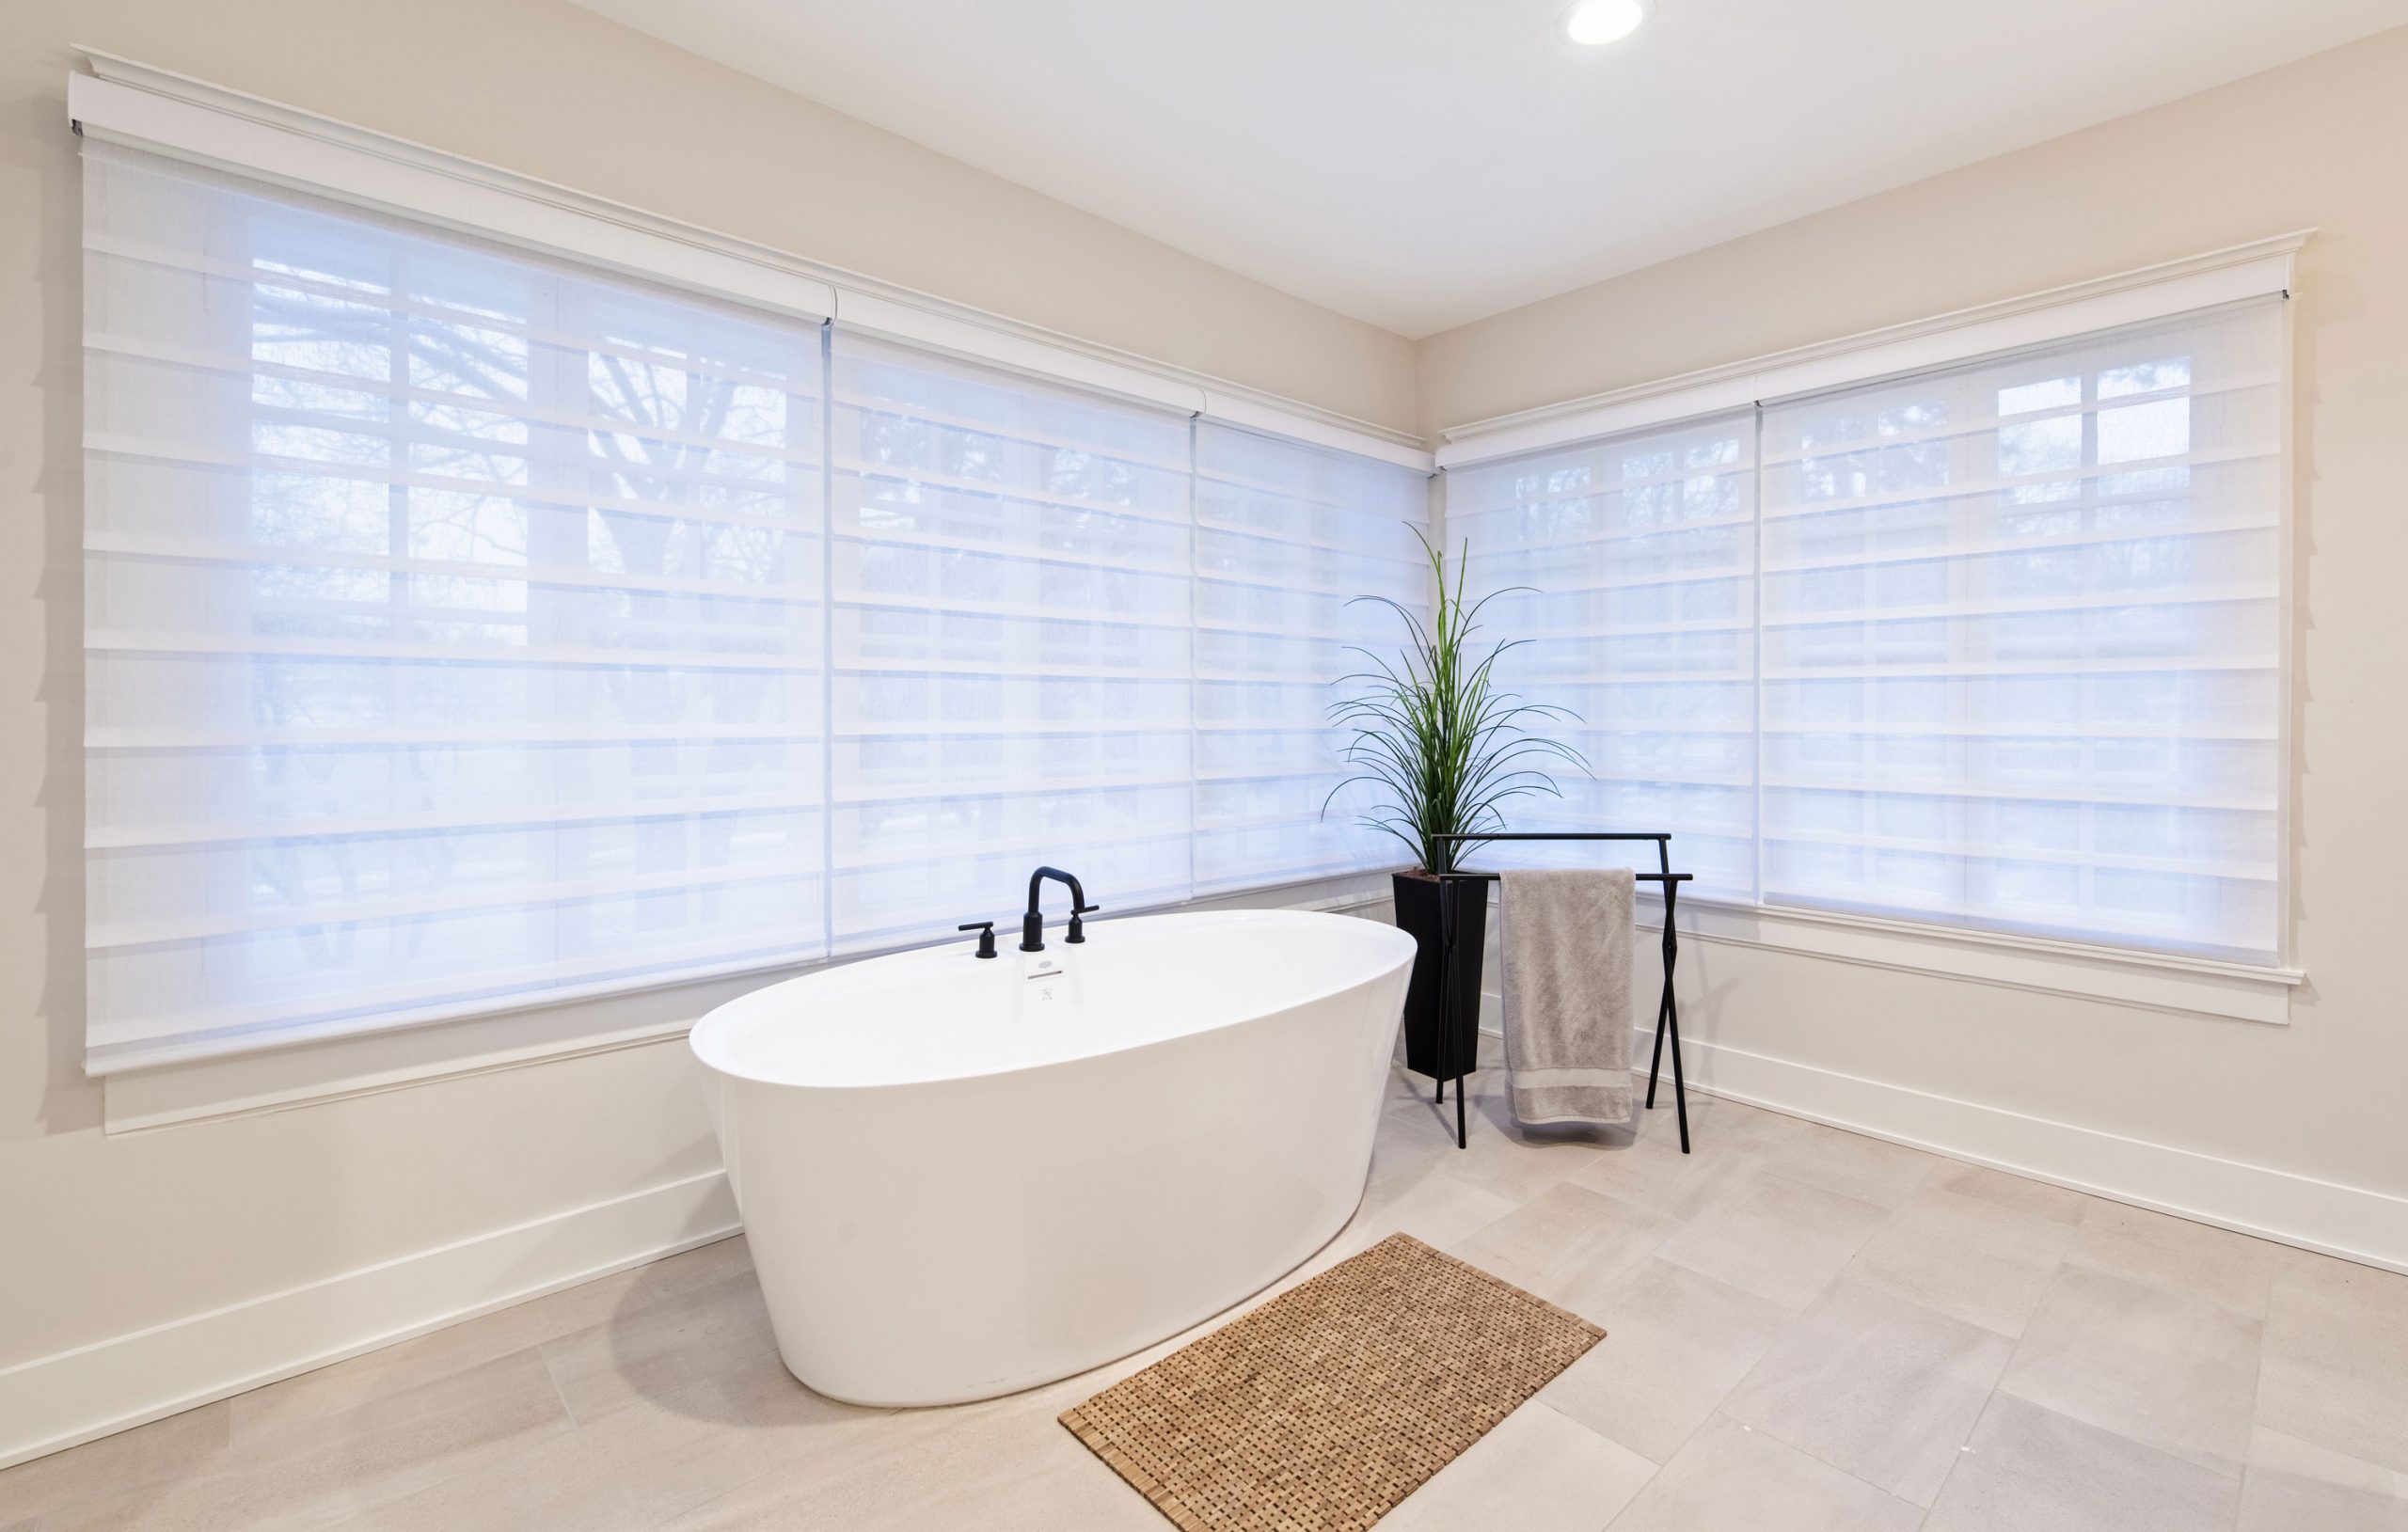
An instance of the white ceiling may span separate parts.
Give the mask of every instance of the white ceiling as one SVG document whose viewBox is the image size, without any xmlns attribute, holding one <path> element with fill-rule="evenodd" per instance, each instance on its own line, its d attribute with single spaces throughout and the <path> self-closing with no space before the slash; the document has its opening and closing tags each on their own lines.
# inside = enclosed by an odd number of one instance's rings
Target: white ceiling
<svg viewBox="0 0 2408 1532">
<path fill-rule="evenodd" d="M 578 4 L 1306 299 L 1415 338 L 2193 92 L 2408 21 L 2406 0 L 1649 0 L 1650 21 L 1631 39 L 1601 49 L 1572 45 L 1560 31 L 1564 0 L 614 0 Z"/>
</svg>

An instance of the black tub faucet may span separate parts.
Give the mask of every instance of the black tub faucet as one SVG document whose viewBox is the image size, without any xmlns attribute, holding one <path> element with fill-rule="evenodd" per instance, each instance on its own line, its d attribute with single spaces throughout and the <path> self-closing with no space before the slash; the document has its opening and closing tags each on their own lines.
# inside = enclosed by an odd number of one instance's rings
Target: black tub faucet
<svg viewBox="0 0 2408 1532">
<path fill-rule="evenodd" d="M 1081 918 L 1084 914 L 1097 912 L 1101 907 L 1087 905 L 1078 879 L 1070 874 L 1050 866 L 1040 866 L 1032 873 L 1029 883 L 1027 907 L 1022 923 L 1022 936 L 1019 950 L 1025 952 L 1043 951 L 1040 896 L 1042 882 L 1049 878 L 1064 883 L 1069 888 L 1073 903 L 1065 941 L 1069 944 L 1082 944 L 1084 940 Z"/>
</svg>

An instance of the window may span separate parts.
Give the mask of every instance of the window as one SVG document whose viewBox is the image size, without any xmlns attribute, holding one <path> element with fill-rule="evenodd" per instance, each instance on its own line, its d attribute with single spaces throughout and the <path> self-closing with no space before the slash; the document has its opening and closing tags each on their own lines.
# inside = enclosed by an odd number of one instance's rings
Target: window
<svg viewBox="0 0 2408 1532">
<path fill-rule="evenodd" d="M 789 961 L 820 952 L 820 342 L 816 333 L 220 182 L 137 157 L 96 151 L 87 159 L 87 485 L 89 1045 L 95 1057 L 444 1013 L 514 995 Z"/>
<path fill-rule="evenodd" d="M 1190 728 L 1189 419 L 1049 386 L 984 367 L 841 335 L 835 340 L 834 916 L 837 949 L 858 951 L 1022 906 L 1030 867 L 1049 857 L 1079 873 L 1093 897 L 1123 908 L 1179 901 L 1189 892 Z"/>
<path fill-rule="evenodd" d="M 1572 719 L 1531 724 L 1582 750 L 1592 773 L 1552 769 L 1562 798 L 1521 799 L 1515 816 L 1518 829 L 1678 829 L 1684 866 L 1698 875 L 1698 892 L 1744 899 L 1753 893 L 1755 655 L 1754 419 L 1740 414 L 1449 473 L 1448 537 L 1468 552 L 1467 592 L 1503 592 L 1482 614 L 1488 637 L 1525 640 L 1498 663 L 1499 681 L 1526 702 L 1563 709 Z M 1535 863 L 1592 861 L 1601 849 L 1630 861 L 1632 848 L 1543 845 L 1494 847 L 1485 855 Z"/>
<path fill-rule="evenodd" d="M 1402 634 L 1394 609 L 1359 597 L 1382 597 L 1426 620 L 1431 586 L 1427 556 L 1414 530 L 1427 521 L 1428 483 L 1424 474 L 1209 422 L 1197 422 L 1196 501 L 1196 882 L 1199 892 L 1219 892 L 1269 877 L 1296 880 L 1395 861 L 1400 848 L 1358 821 L 1370 803 L 1367 785 L 1345 786 L 1344 752 L 1352 732 L 1330 727 L 1331 680 L 1364 669 L 1355 644 L 1393 654 Z"/>
<path fill-rule="evenodd" d="M 1528 820 L 1671 829 L 1687 844 L 1704 893 L 2272 964 L 2281 952 L 2283 555 L 2279 301 L 2268 299 L 1917 376 L 1771 403 L 1755 412 L 1450 473 L 1450 534 L 1471 542 L 1477 584 L 1529 582 L 1546 592 L 1494 608 L 1510 636 L 1532 638 L 1515 674 L 1533 698 L 1575 706 L 1598 778 Z"/>
<path fill-rule="evenodd" d="M 1423 515 L 1425 476 L 880 340 L 700 299 L 98 145 L 87 146 L 87 610 L 88 1059 L 103 1070 L 896 946 L 1013 910 L 1035 861 L 1064 861 L 1117 910 L 1389 863 L 1392 855 L 1317 818 L 1337 758 L 1311 680 L 1347 627 L 1341 594 L 1408 589 L 1393 554 Z"/>
<path fill-rule="evenodd" d="M 2272 303 L 1767 409 L 1764 412 L 1764 882 L 1766 897 L 2272 962 L 2279 925 L 2282 600 L 2279 326 Z"/>
</svg>

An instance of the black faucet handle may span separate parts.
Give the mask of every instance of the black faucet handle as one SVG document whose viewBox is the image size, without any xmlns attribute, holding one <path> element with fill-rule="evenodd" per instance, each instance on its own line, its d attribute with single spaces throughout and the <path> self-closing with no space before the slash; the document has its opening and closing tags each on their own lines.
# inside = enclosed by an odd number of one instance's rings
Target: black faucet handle
<svg viewBox="0 0 2408 1532">
<path fill-rule="evenodd" d="M 1082 920 L 1083 915 L 1100 912 L 1101 906 L 1080 904 L 1075 906 L 1069 916 L 1068 929 L 1064 939 L 1067 943 L 1083 944 L 1085 940 Z"/>
<path fill-rule="evenodd" d="M 989 921 L 963 924 L 957 928 L 962 932 L 976 931 L 980 933 L 975 956 L 985 959 L 995 958 L 998 955 L 993 931 L 994 922 Z"/>
</svg>

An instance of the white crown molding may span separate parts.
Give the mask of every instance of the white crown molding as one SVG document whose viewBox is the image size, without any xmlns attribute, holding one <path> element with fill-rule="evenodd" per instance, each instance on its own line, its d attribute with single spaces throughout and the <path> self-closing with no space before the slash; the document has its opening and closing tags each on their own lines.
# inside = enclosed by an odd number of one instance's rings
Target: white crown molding
<svg viewBox="0 0 2408 1532">
<path fill-rule="evenodd" d="M 1355 432 L 1295 419 L 1284 411 L 1239 395 L 1207 388 L 1201 416 L 1245 430 L 1290 438 L 1344 452 L 1370 457 L 1427 475 L 1436 472 L 1433 453 L 1418 447 L 1365 441 Z"/>
<path fill-rule="evenodd" d="M 815 322 L 832 316 L 836 292 L 823 271 L 764 245 L 670 220 L 557 184 L 88 50 L 94 74 L 69 76 L 69 116 L 85 136 L 576 261 Z"/>
<path fill-rule="evenodd" d="M 1098 377 L 1122 379 L 1128 395 L 1197 415 L 1212 398 L 1249 413 L 1256 428 L 1433 472 L 1432 459 L 1418 436 L 1255 387 L 1032 324 L 736 235 L 664 216 L 534 177 L 90 48 L 77 47 L 92 73 L 70 75 L 70 116 L 79 130 L 94 137 L 279 184 L 810 319 L 863 320 L 943 333 L 957 345 L 983 345 L 979 360 L 1094 387 Z"/>
<path fill-rule="evenodd" d="M 2289 293 L 2296 254 L 2317 230 L 2306 229 L 2076 283 L 1441 429 L 1435 459 L 1442 469 L 1696 418 L 1831 387 L 1853 385 L 2251 298 Z"/>
<path fill-rule="evenodd" d="M 968 317 L 918 304 L 839 288 L 835 318 L 838 326 L 1053 381 L 1070 383 L 1192 418 L 1203 412 L 1207 392 L 1200 386 L 1166 376 L 1149 368 L 1066 348 L 1054 340 L 1035 339 L 1016 327 L 996 324 L 990 316 Z"/>
</svg>

